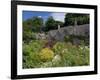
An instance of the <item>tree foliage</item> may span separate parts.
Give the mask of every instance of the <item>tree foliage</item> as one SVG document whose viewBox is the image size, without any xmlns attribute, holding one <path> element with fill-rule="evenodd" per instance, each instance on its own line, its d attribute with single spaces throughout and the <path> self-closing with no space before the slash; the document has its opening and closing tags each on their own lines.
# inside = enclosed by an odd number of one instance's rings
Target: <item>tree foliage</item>
<svg viewBox="0 0 100 80">
<path fill-rule="evenodd" d="M 33 31 L 37 31 L 37 32 L 41 30 L 41 28 L 43 25 L 43 19 L 38 17 L 34 17 L 32 20 L 32 29 Z"/>
<path fill-rule="evenodd" d="M 60 21 L 55 21 L 55 23 L 56 29 L 59 24 L 62 28 L 64 25 L 64 23 Z"/>
<path fill-rule="evenodd" d="M 55 19 L 54 21 L 53 17 L 49 17 L 47 21 L 45 23 L 46 29 L 47 31 L 53 29 L 55 29 Z"/>
<path fill-rule="evenodd" d="M 30 19 L 28 20 L 23 22 L 23 40 L 27 42 L 32 38 L 32 29 L 31 24 L 32 26 L 32 20 Z"/>
<path fill-rule="evenodd" d="M 40 31 L 42 26 L 43 26 L 43 19 L 38 17 L 34 17 L 25 21 L 23 21 L 23 40 L 27 42 L 31 40 L 32 39 L 34 39 L 34 35 L 33 37 L 34 32 L 39 32 Z"/>
<path fill-rule="evenodd" d="M 49 17 L 47 21 L 45 22 L 46 30 L 47 31 L 55 29 L 59 28 L 58 27 L 58 25 L 63 26 L 64 23 L 63 22 L 54 20 L 53 17 Z"/>
<path fill-rule="evenodd" d="M 77 23 L 77 25 L 88 24 L 89 24 L 89 15 L 88 14 L 84 14 L 74 13 L 67 13 L 65 16 L 65 21 L 64 25 L 66 26 L 71 25 L 75 25 L 75 20 Z"/>
</svg>

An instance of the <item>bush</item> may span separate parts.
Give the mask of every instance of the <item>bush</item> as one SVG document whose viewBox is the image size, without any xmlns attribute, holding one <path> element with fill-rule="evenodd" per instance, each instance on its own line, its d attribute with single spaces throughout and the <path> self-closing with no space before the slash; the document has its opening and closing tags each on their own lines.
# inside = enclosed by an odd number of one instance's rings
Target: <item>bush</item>
<svg viewBox="0 0 100 80">
<path fill-rule="evenodd" d="M 71 46 L 73 47 L 69 48 L 67 52 L 66 51 L 64 55 L 63 53 L 64 57 L 65 66 L 78 66 L 89 65 L 89 48 L 85 49 L 87 48 L 84 48 L 84 46 L 80 46 L 80 48 L 75 46 Z"/>
<path fill-rule="evenodd" d="M 54 53 L 51 49 L 47 48 L 43 48 L 45 49 L 42 49 L 39 55 L 41 60 L 42 62 L 43 60 L 43 62 L 52 60 L 54 56 Z"/>
<path fill-rule="evenodd" d="M 31 41 L 32 42 L 25 44 L 27 43 L 23 43 L 23 68 L 34 68 L 49 67 L 60 67 L 75 66 L 80 66 L 89 65 L 90 61 L 89 53 L 90 51 L 89 52 L 89 47 L 84 45 L 84 43 L 81 43 L 83 44 L 76 46 L 77 45 L 72 45 L 69 41 L 68 43 L 64 42 L 56 42 L 55 46 L 54 44 L 53 47 L 51 49 L 46 47 L 44 49 L 44 46 L 47 41 L 43 40 L 35 40 Z"/>
<path fill-rule="evenodd" d="M 42 68 L 52 67 L 52 62 L 50 61 L 46 62 L 45 62 L 41 64 L 41 68 Z"/>
<path fill-rule="evenodd" d="M 76 39 L 80 40 L 80 45 L 81 43 L 87 46 L 89 45 L 89 39 L 87 37 L 83 36 L 71 35 L 67 36 L 65 36 L 64 39 L 65 42 L 69 42 L 73 43 L 73 40 Z"/>
<path fill-rule="evenodd" d="M 40 50 L 42 50 L 42 49 L 44 45 L 42 45 L 46 42 L 44 41 L 40 40 L 42 41 L 38 40 L 34 40 L 29 43 L 28 44 L 24 43 L 23 44 L 23 68 L 33 68 L 37 67 L 35 68 L 40 67 L 41 61 L 39 57 Z"/>
<path fill-rule="evenodd" d="M 55 55 L 53 59 L 52 60 L 52 66 L 55 67 L 59 67 L 57 66 L 62 67 L 63 65 L 62 66 L 62 62 L 63 64 L 62 59 L 60 55 Z"/>
<path fill-rule="evenodd" d="M 65 44 L 60 42 L 57 42 L 53 47 L 53 49 L 56 54 L 60 54 L 65 47 Z"/>
<path fill-rule="evenodd" d="M 53 47 L 53 50 L 55 53 L 56 54 L 62 55 L 64 50 L 66 49 L 67 51 L 68 47 L 69 47 L 73 45 L 70 43 L 61 42 L 57 42 Z"/>
</svg>

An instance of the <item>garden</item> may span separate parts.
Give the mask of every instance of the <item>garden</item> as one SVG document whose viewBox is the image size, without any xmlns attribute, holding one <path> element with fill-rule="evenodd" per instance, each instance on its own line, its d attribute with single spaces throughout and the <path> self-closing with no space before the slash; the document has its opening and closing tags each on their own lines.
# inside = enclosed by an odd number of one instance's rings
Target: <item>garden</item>
<svg viewBox="0 0 100 80">
<path fill-rule="evenodd" d="M 68 14 L 68 12 L 65 16 L 65 22 L 57 21 L 53 19 L 54 18 L 50 16 L 45 22 L 45 25 L 42 18 L 38 17 L 36 17 L 23 21 L 23 45 L 22 43 L 23 49 L 23 67 L 24 69 L 29 68 L 41 68 L 58 67 L 67 67 L 82 66 L 86 66 L 90 64 L 90 53 L 89 40 L 89 36 L 83 36 L 71 34 L 72 35 L 65 35 L 63 39 L 63 41 L 57 40 L 52 37 L 48 38 L 37 38 L 37 34 L 42 33 L 40 34 L 45 33 L 43 34 L 47 35 L 49 31 L 56 30 L 57 30 L 58 23 L 63 29 L 64 26 L 75 25 L 77 22 L 77 25 L 89 24 L 89 15 L 83 14 Z M 41 27 L 42 25 L 42 29 Z M 75 41 L 76 40 L 78 41 Z"/>
</svg>

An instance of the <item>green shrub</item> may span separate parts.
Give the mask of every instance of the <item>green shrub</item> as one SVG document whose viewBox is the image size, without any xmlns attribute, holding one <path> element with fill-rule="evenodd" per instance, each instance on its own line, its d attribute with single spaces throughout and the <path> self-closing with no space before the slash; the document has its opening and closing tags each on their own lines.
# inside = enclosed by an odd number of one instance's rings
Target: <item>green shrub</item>
<svg viewBox="0 0 100 80">
<path fill-rule="evenodd" d="M 44 45 L 43 45 L 45 41 L 40 40 L 42 41 L 38 40 L 34 40 L 29 43 L 28 44 L 24 43 L 23 44 L 23 68 L 31 68 L 40 67 L 41 61 L 39 57 L 40 50 L 42 49 Z"/>
<path fill-rule="evenodd" d="M 52 62 L 50 60 L 49 62 L 45 62 L 41 64 L 41 68 L 53 67 L 52 66 Z"/>
<path fill-rule="evenodd" d="M 53 47 L 51 49 L 47 48 L 44 48 L 44 46 L 47 41 L 45 40 L 32 40 L 31 42 L 26 44 L 27 43 L 23 43 L 23 68 L 39 68 L 44 67 L 42 68 L 47 67 L 58 67 L 77 66 L 89 65 L 90 61 L 90 56 L 89 58 L 90 54 L 89 54 L 90 52 L 89 47 L 84 45 L 84 42 L 81 43 L 83 44 L 76 46 L 77 45 L 73 45 L 69 42 L 65 43 L 67 42 L 56 42 L 55 46 L 54 44 Z"/>
<path fill-rule="evenodd" d="M 42 62 L 43 60 L 43 62 L 52 60 L 54 56 L 54 53 L 51 49 L 47 48 L 43 48 L 45 49 L 42 49 L 39 55 L 41 60 Z"/>
<path fill-rule="evenodd" d="M 66 46 L 66 43 L 62 42 L 57 42 L 53 47 L 53 52 L 54 50 L 55 54 L 61 54 L 64 48 L 65 50 Z"/>
<path fill-rule="evenodd" d="M 64 61 L 66 66 L 76 66 L 89 65 L 89 48 L 87 48 L 87 49 L 82 47 L 80 48 L 79 48 L 75 46 L 74 46 L 69 49 L 68 50 L 66 53 L 65 55 L 64 53 L 64 60 L 66 61 Z M 81 48 L 82 48 L 82 49 L 81 50 Z"/>
<path fill-rule="evenodd" d="M 81 43 L 85 45 L 89 45 L 89 39 L 87 37 L 83 36 L 71 35 L 68 36 L 68 35 L 64 37 L 64 41 L 66 42 L 70 42 L 73 43 L 73 40 L 76 39 L 80 40 L 81 41 L 80 45 Z"/>
</svg>

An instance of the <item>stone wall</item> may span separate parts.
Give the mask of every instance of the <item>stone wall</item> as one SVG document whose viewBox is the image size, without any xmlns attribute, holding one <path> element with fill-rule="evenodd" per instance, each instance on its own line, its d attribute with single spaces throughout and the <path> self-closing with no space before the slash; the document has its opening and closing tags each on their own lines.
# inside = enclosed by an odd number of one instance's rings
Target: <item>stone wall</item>
<svg viewBox="0 0 100 80">
<path fill-rule="evenodd" d="M 62 41 L 63 39 L 64 41 L 64 36 L 72 35 L 81 36 L 87 36 L 85 37 L 89 36 L 89 24 L 86 24 L 84 25 L 70 26 L 59 28 L 61 29 L 53 30 L 49 31 L 46 36 L 48 39 L 53 39 Z"/>
</svg>

